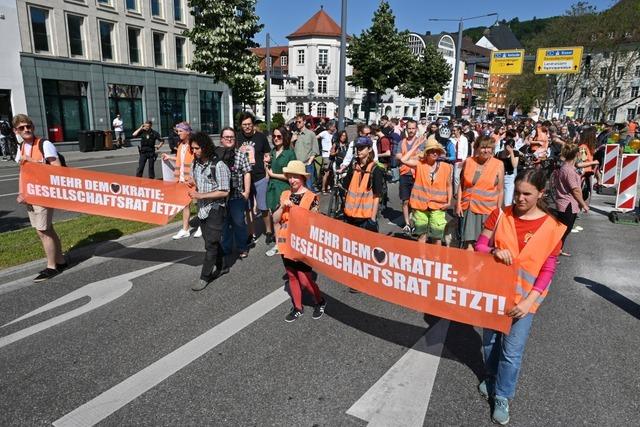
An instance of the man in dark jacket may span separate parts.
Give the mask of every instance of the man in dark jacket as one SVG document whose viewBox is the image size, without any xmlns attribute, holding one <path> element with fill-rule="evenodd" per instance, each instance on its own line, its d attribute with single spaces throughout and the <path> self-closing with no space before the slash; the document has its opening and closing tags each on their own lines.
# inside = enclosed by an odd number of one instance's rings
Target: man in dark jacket
<svg viewBox="0 0 640 427">
<path fill-rule="evenodd" d="M 156 150 L 160 148 L 164 143 L 159 133 L 152 129 L 152 121 L 145 121 L 137 130 L 132 133 L 133 137 L 140 137 L 139 156 L 139 163 L 136 175 L 138 177 L 142 177 L 146 163 L 149 162 L 148 175 L 150 179 L 155 179 L 154 163 L 157 157 Z M 155 143 L 159 141 L 159 146 Z"/>
</svg>

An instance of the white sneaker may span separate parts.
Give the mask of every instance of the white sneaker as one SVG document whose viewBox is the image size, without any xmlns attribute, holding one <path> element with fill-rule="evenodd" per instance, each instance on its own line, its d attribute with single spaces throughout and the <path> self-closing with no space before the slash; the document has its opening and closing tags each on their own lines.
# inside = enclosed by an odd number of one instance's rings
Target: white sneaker
<svg viewBox="0 0 640 427">
<path fill-rule="evenodd" d="M 583 231 L 584 229 L 583 227 L 579 226 L 575 226 L 574 228 L 579 231 Z"/>
<path fill-rule="evenodd" d="M 571 233 L 579 233 L 580 231 L 574 228 L 574 229 L 571 230 Z"/>
<path fill-rule="evenodd" d="M 202 232 L 201 227 L 198 227 L 196 231 L 193 235 L 192 237 L 197 238 L 203 237 L 202 236 Z"/>
<path fill-rule="evenodd" d="M 276 255 L 280 252 L 279 251 L 277 244 L 274 245 L 274 246 L 267 251 L 266 251 L 265 255 L 271 257 Z"/>
<path fill-rule="evenodd" d="M 187 230 L 181 229 L 178 233 L 171 237 L 175 240 L 181 239 L 187 237 L 189 237 L 189 231 Z"/>
</svg>

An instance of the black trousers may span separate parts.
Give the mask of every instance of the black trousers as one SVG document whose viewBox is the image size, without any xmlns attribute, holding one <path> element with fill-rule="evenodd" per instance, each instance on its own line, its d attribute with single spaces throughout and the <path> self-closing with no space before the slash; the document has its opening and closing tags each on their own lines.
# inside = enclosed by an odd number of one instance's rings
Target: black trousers
<svg viewBox="0 0 640 427">
<path fill-rule="evenodd" d="M 572 212 L 570 203 L 566 208 L 564 212 L 557 211 L 557 217 L 559 221 L 567 227 L 567 228 L 562 238 L 563 245 L 574 224 L 578 214 Z"/>
<path fill-rule="evenodd" d="M 207 218 L 199 220 L 205 245 L 205 254 L 200 277 L 203 281 L 209 279 L 213 270 L 214 266 L 218 269 L 223 269 L 223 264 L 224 254 L 222 250 L 220 242 L 222 237 L 222 233 L 225 220 L 226 210 L 225 207 L 212 208 Z"/>
<path fill-rule="evenodd" d="M 154 164 L 156 157 L 155 152 L 141 152 L 139 155 L 139 162 L 136 174 L 137 177 L 142 177 L 144 171 L 145 165 L 148 161 L 149 165 L 148 174 L 149 179 L 155 179 L 155 173 Z"/>
</svg>

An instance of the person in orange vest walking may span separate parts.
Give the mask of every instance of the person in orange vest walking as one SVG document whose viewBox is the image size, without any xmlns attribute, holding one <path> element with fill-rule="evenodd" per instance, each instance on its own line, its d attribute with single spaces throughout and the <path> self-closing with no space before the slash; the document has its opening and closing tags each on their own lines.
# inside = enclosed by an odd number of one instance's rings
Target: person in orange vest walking
<svg viewBox="0 0 640 427">
<path fill-rule="evenodd" d="M 176 182 L 191 182 L 191 170 L 194 160 L 194 156 L 190 146 L 190 137 L 192 133 L 192 129 L 188 122 L 180 122 L 175 127 L 179 140 L 176 156 L 164 153 L 162 155 L 162 160 L 171 160 L 175 162 L 174 176 Z M 190 204 L 183 209 L 182 229 L 172 237 L 175 241 L 190 236 Z M 202 235 L 200 226 L 193 237 L 201 237 Z"/>
<path fill-rule="evenodd" d="M 409 201 L 412 212 L 413 222 L 419 242 L 426 242 L 430 237 L 436 245 L 441 245 L 447 223 L 446 216 L 446 209 L 450 206 L 453 194 L 452 183 L 453 169 L 451 165 L 437 159 L 446 152 L 432 135 L 429 137 L 422 153 L 415 160 L 415 154 L 420 144 L 415 144 L 401 159 L 402 163 L 416 169 L 416 176 Z"/>
<path fill-rule="evenodd" d="M 507 265 L 515 264 L 518 268 L 515 286 L 516 294 L 514 305 L 507 313 L 513 320 L 509 335 L 488 329 L 483 330 L 483 350 L 487 378 L 479 384 L 478 390 L 485 399 L 494 398 L 492 421 L 505 426 L 509 420 L 509 400 L 513 399 L 526 343 L 530 330 L 534 315 L 548 293 L 548 288 L 554 275 L 558 257 L 562 247 L 562 237 L 567 227 L 561 223 L 548 212 L 544 199 L 546 180 L 545 171 L 538 169 L 530 169 L 522 172 L 516 177 L 514 204 L 503 211 L 498 208 L 491 213 L 477 242 L 475 248 L 477 252 L 491 253 L 497 261 Z"/>
<path fill-rule="evenodd" d="M 461 184 L 457 191 L 456 213 L 461 219 L 460 235 L 461 247 L 472 251 L 474 243 L 482 231 L 485 222 L 488 216 L 494 209 L 502 206 L 503 199 L 504 167 L 501 161 L 493 157 L 494 144 L 491 136 L 482 136 L 474 142 L 474 156 L 467 158 L 463 163 L 461 175 Z"/>
<path fill-rule="evenodd" d="M 378 225 L 377 218 L 380 199 L 384 185 L 384 171 L 374 162 L 373 141 L 367 136 L 361 136 L 355 142 L 356 158 L 345 180 L 347 189 L 344 207 L 345 222 L 371 231 L 378 232 Z"/>
<path fill-rule="evenodd" d="M 424 139 L 416 135 L 417 131 L 417 123 L 413 120 L 408 120 L 406 127 L 406 136 L 402 141 L 400 148 L 400 152 L 396 154 L 397 159 L 401 162 L 400 168 L 399 195 L 402 205 L 403 217 L 405 221 L 403 232 L 409 235 L 412 234 L 413 229 L 411 225 L 409 203 L 411 192 L 415 179 L 415 170 L 406 164 L 402 163 L 402 159 L 409 150 L 415 145 L 423 145 Z"/>
<path fill-rule="evenodd" d="M 282 171 L 289 181 L 290 189 L 281 193 L 279 206 L 273 214 L 273 220 L 278 226 L 277 234 L 280 238 L 290 219 L 290 208 L 295 205 L 317 213 L 319 205 L 318 196 L 310 190 L 305 185 L 310 175 L 302 161 L 292 159 Z M 319 319 L 324 314 L 326 303 L 313 276 L 313 272 L 310 266 L 302 262 L 289 259 L 283 256 L 283 261 L 289 282 L 289 288 L 293 306 L 289 313 L 285 317 L 285 322 L 293 322 L 303 315 L 302 294 L 303 288 L 310 292 L 315 302 L 314 310 L 312 315 L 313 319 Z"/>
</svg>

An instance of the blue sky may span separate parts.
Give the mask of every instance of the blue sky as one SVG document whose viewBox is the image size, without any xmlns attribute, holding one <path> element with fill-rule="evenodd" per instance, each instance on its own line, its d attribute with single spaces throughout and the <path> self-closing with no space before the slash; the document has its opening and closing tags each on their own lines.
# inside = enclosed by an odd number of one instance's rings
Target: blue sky
<svg viewBox="0 0 640 427">
<path fill-rule="evenodd" d="M 436 33 L 443 31 L 457 32 L 457 22 L 429 22 L 428 18 L 456 18 L 474 16 L 495 12 L 499 14 L 499 19 L 509 20 L 517 16 L 521 21 L 537 17 L 544 17 L 561 15 L 578 0 L 539 0 L 535 2 L 516 0 L 505 1 L 501 0 L 487 1 L 470 0 L 448 1 L 424 0 L 388 0 L 396 17 L 396 25 L 401 30 L 406 29 L 422 33 L 429 31 Z M 286 36 L 294 31 L 319 10 L 321 5 L 336 22 L 340 25 L 341 0 L 257 0 L 257 13 L 265 27 L 256 37 L 255 41 L 264 46 L 266 33 L 269 32 L 276 45 L 287 44 Z M 372 17 L 379 4 L 379 0 L 348 0 L 348 18 L 347 31 L 351 34 L 359 34 L 364 29 L 370 27 Z M 495 18 L 487 17 L 464 22 L 466 27 L 473 27 L 483 25 L 489 26 L 495 22 Z M 593 0 L 589 2 L 599 10 L 605 10 L 616 2 L 611 0 Z"/>
</svg>

